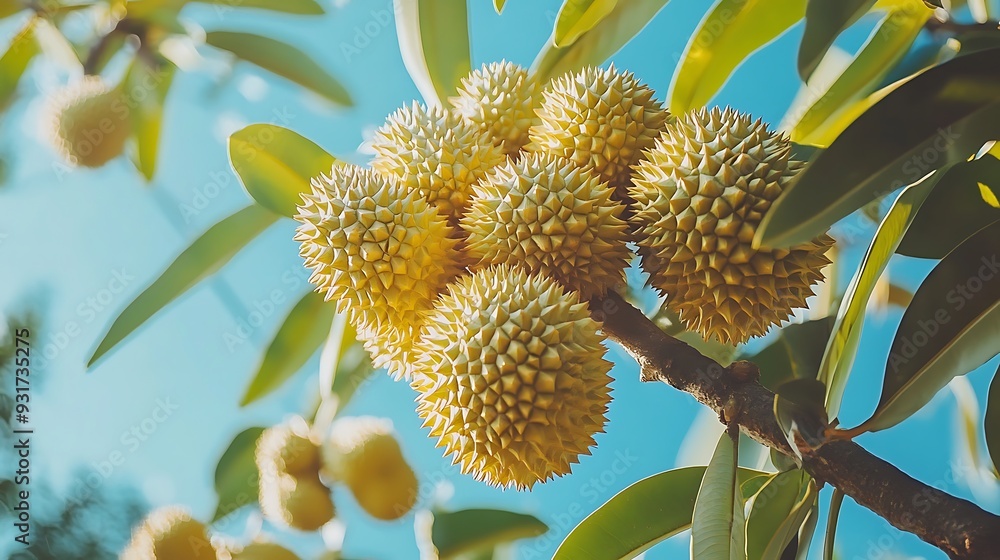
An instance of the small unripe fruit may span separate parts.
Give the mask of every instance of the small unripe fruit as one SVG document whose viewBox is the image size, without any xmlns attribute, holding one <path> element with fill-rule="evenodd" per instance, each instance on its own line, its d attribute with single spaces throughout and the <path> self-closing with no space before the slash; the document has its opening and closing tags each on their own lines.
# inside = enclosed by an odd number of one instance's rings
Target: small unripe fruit
<svg viewBox="0 0 1000 560">
<path fill-rule="evenodd" d="M 416 502 L 418 491 L 418 481 L 412 469 L 404 458 L 399 444 L 393 434 L 392 424 L 389 420 L 370 417 L 351 417 L 338 420 L 332 425 L 329 437 L 323 448 L 324 471 L 330 478 L 344 483 L 364 510 L 377 519 L 386 520 L 398 519 L 410 511 Z"/>
<path fill-rule="evenodd" d="M 150 513 L 133 532 L 131 540 L 121 555 L 121 560 L 216 560 L 216 551 L 210 542 L 205 525 L 191 517 L 185 509 L 171 506 L 158 509 Z"/>
<path fill-rule="evenodd" d="M 121 154 L 131 131 L 131 125 L 128 115 L 115 110 L 120 101 L 118 90 L 110 87 L 98 76 L 88 76 L 53 95 L 48 108 L 48 135 L 52 145 L 66 161 L 74 165 L 90 167 L 99 167 Z"/>
<path fill-rule="evenodd" d="M 317 475 L 297 477 L 292 475 L 274 472 L 270 473 L 261 472 L 259 484 L 259 504 L 264 517 L 274 523 L 305 531 L 315 531 L 333 518 L 335 513 L 330 491 L 320 481 Z"/>
<path fill-rule="evenodd" d="M 301 427 L 290 425 L 279 425 L 266 429 L 261 435 L 258 441 L 256 451 L 256 462 L 260 470 L 273 470 L 295 475 L 313 475 L 317 473 L 320 467 L 320 457 L 319 446 L 310 439 L 304 421 Z"/>
<path fill-rule="evenodd" d="M 463 472 L 498 487 L 530 488 L 537 482 L 569 473 L 581 454 L 589 454 L 596 433 L 603 431 L 608 402 L 611 363 L 603 359 L 606 350 L 598 326 L 575 292 L 568 292 L 552 279 L 502 265 L 482 270 L 451 284 L 426 323 L 418 348 L 413 386 L 418 392 L 418 415 Z"/>
<path fill-rule="evenodd" d="M 529 78 L 527 70 L 511 62 L 502 61 L 485 65 L 462 80 L 459 95 L 450 99 L 457 114 L 486 134 L 509 156 L 515 156 L 529 140 L 528 128 L 539 121 L 535 111 L 541 99 L 539 86 Z"/>
<path fill-rule="evenodd" d="M 260 543 L 252 543 L 243 548 L 239 552 L 232 555 L 232 560 L 300 560 L 296 554 L 279 545 L 272 543 L 258 542 Z"/>
</svg>

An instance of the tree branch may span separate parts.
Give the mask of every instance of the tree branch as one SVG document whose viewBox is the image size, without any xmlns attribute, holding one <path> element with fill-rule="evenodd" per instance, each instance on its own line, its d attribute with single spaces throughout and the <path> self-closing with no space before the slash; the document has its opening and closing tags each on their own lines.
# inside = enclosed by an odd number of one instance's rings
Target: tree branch
<svg viewBox="0 0 1000 560">
<path fill-rule="evenodd" d="M 914 479 L 851 441 L 828 441 L 804 452 L 801 461 L 802 467 L 818 481 L 831 484 L 899 529 L 912 533 L 956 559 L 991 558 L 1000 551 L 1000 518 L 963 499 L 948 494 Z M 750 438 L 790 456 L 794 455 L 773 413 L 774 394 L 756 382 L 760 372 L 749 362 L 736 362 L 725 368 L 692 347 L 664 333 L 641 312 L 612 291 L 606 298 L 595 298 L 590 302 L 593 318 L 602 322 L 605 333 L 621 345 L 640 364 L 642 381 L 660 380 L 691 394 L 729 422 L 735 422 Z"/>
</svg>

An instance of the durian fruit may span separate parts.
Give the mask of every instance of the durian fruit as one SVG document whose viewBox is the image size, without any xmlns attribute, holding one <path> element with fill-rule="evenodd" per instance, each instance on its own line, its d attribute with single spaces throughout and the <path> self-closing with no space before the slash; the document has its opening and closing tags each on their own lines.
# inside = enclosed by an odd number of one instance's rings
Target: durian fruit
<svg viewBox="0 0 1000 560">
<path fill-rule="evenodd" d="M 530 129 L 530 150 L 550 153 L 568 158 L 580 166 L 592 166 L 601 179 L 614 187 L 620 199 L 626 200 L 632 166 L 639 162 L 644 150 L 651 148 L 668 120 L 669 114 L 653 96 L 653 90 L 641 83 L 629 72 L 618 72 L 613 65 L 608 70 L 592 67 L 554 79 L 543 92 L 543 101 L 538 111 L 541 122 Z"/>
<path fill-rule="evenodd" d="M 122 153 L 131 128 L 127 107 L 120 100 L 120 91 L 108 85 L 100 76 L 87 76 L 52 95 L 46 114 L 48 139 L 60 156 L 70 164 L 95 168 L 102 166 Z"/>
<path fill-rule="evenodd" d="M 329 300 L 336 301 L 339 312 L 347 312 L 367 350 L 371 353 L 376 368 L 386 367 L 396 377 L 408 377 L 410 351 L 424 317 L 448 282 L 459 273 L 459 255 L 449 225 L 418 192 L 407 188 L 396 180 L 369 169 L 346 165 L 334 167 L 329 174 L 313 179 L 311 194 L 307 194 L 296 218 L 300 222 L 295 239 L 300 242 L 300 254 L 312 272 L 310 280 Z"/>
<path fill-rule="evenodd" d="M 410 107 L 402 107 L 389 117 L 384 125 L 374 134 L 373 147 L 376 154 L 371 166 L 379 172 L 396 178 L 408 190 L 417 191 L 436 207 L 440 213 L 454 223 L 464 211 L 471 187 L 505 159 L 503 151 L 491 141 L 490 136 L 452 112 L 439 107 L 428 107 L 415 103 Z"/>
<path fill-rule="evenodd" d="M 419 342 L 413 387 L 418 391 L 417 410 L 425 425 L 463 472 L 495 486 L 529 489 L 536 483 L 567 474 L 581 454 L 589 454 L 596 433 L 603 431 L 610 394 L 610 363 L 603 358 L 606 351 L 598 323 L 591 318 L 586 304 L 549 277 L 529 274 L 522 269 L 501 265 L 474 272 L 451 285 L 427 322 Z"/>
<path fill-rule="evenodd" d="M 277 544 L 266 542 L 256 542 L 248 545 L 232 555 L 232 560 L 300 560 L 296 554 Z"/>
<path fill-rule="evenodd" d="M 323 447 L 324 473 L 330 478 L 344 483 L 364 510 L 377 519 L 392 520 L 400 518 L 411 510 L 418 496 L 418 482 L 415 474 L 403 456 L 400 446 L 393 433 L 391 421 L 373 417 L 347 417 L 336 421 L 332 424 L 329 436 Z"/>
<path fill-rule="evenodd" d="M 191 517 L 185 509 L 173 506 L 153 510 L 134 531 L 130 541 L 120 556 L 121 560 L 216 560 L 216 551 L 210 541 L 205 525 Z"/>
<path fill-rule="evenodd" d="M 485 133 L 508 155 L 514 157 L 528 142 L 529 127 L 539 121 L 535 112 L 540 100 L 540 88 L 529 76 L 526 69 L 512 62 L 502 61 L 487 64 L 462 79 L 459 95 L 450 99 L 456 113 Z"/>
<path fill-rule="evenodd" d="M 643 162 L 637 166 L 631 195 L 635 200 L 633 220 L 645 270 L 650 274 L 649 282 L 667 296 L 667 304 L 677 312 L 685 327 L 728 344 L 740 344 L 788 318 L 813 293 L 811 286 L 822 279 L 821 269 L 830 262 L 824 255 L 834 241 L 825 234 L 812 241 L 785 250 L 753 249 L 751 244 L 762 217 L 803 164 L 790 159 L 790 142 L 786 136 L 768 130 L 766 124 L 734 110 L 695 109 L 670 125 Z"/>
<path fill-rule="evenodd" d="M 582 299 L 588 300 L 595 295 L 604 295 L 608 288 L 624 282 L 624 273 L 629 255 L 626 240 L 627 223 L 622 219 L 623 205 L 613 197 L 614 190 L 591 172 L 560 156 L 532 153 L 497 168 L 474 188 L 470 209 L 462 220 L 462 226 L 468 234 L 467 253 L 479 262 L 473 268 L 484 268 L 498 263 L 525 267 L 528 271 L 550 276 L 570 289 L 579 291 Z"/>
<path fill-rule="evenodd" d="M 260 472 L 259 495 L 259 505 L 265 518 L 275 523 L 304 531 L 315 531 L 333 518 L 335 511 L 329 489 L 322 484 L 317 475 L 307 476 L 296 476 L 277 471 L 265 471 Z"/>
<path fill-rule="evenodd" d="M 320 470 L 320 446 L 311 440 L 304 420 L 298 417 L 295 421 L 267 428 L 259 437 L 255 453 L 257 463 L 292 475 L 314 475 Z"/>
</svg>

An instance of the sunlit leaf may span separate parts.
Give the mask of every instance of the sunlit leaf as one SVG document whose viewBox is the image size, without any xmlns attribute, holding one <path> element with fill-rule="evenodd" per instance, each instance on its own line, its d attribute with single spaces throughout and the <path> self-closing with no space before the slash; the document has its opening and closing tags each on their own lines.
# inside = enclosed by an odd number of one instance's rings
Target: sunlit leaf
<svg viewBox="0 0 1000 560">
<path fill-rule="evenodd" d="M 220 15 L 234 8 L 253 8 L 300 15 L 319 15 L 324 13 L 323 7 L 315 0 L 190 0 L 195 3 L 217 4 Z"/>
<path fill-rule="evenodd" d="M 921 408 L 954 377 L 968 373 L 993 357 L 1000 349 L 997 344 L 1000 335 L 1000 222 L 995 222 L 969 238 L 937 264 L 916 292 L 899 325 L 889 353 L 880 401 L 872 417 L 856 430 L 877 431 L 894 426 Z"/>
<path fill-rule="evenodd" d="M 249 33 L 226 31 L 213 31 L 206 34 L 205 42 L 210 45 L 231 52 L 237 57 L 296 83 L 340 105 L 350 106 L 354 103 L 343 85 L 305 53 L 296 48 L 277 40 Z"/>
<path fill-rule="evenodd" d="M 427 104 L 440 106 L 456 92 L 462 78 L 471 72 L 471 60 L 466 0 L 451 0 L 445 3 L 438 0 L 395 0 L 397 36 L 405 67 Z"/>
<path fill-rule="evenodd" d="M 814 537 L 818 522 L 819 514 L 819 501 L 817 497 L 809 511 L 798 533 L 797 552 L 794 560 L 807 560 L 812 541 Z"/>
<path fill-rule="evenodd" d="M 328 173 L 337 160 L 313 142 L 286 128 L 268 124 L 253 124 L 232 134 L 229 139 L 229 155 L 231 164 L 248 194 L 261 206 L 283 216 L 292 217 L 297 213 L 296 206 L 302 202 L 301 194 L 310 192 L 310 179 L 322 173 Z"/>
<path fill-rule="evenodd" d="M 34 38 L 34 30 L 37 20 L 33 18 L 26 22 L 22 28 L 18 31 L 0 59 L 0 107 L 4 106 L 11 98 L 24 72 L 32 58 L 39 53 L 39 47 L 37 42 Z"/>
<path fill-rule="evenodd" d="M 1000 368 L 996 371 L 991 382 L 988 395 L 984 422 L 984 426 L 986 446 L 992 462 L 994 474 L 1000 475 L 1000 456 Z"/>
<path fill-rule="evenodd" d="M 265 428 L 253 427 L 243 431 L 236 436 L 218 461 L 215 472 L 215 490 L 218 497 L 218 503 L 212 521 L 216 521 L 245 506 L 256 503 L 258 499 L 258 480 L 259 476 L 255 461 L 256 442 Z"/>
<path fill-rule="evenodd" d="M 743 511 L 743 501 L 738 492 L 737 481 L 737 452 L 733 440 L 728 433 L 723 433 L 702 479 L 692 513 L 691 552 L 692 560 L 729 560 L 746 559 Z"/>
<path fill-rule="evenodd" d="M 39 18 L 36 22 L 34 33 L 40 49 L 46 60 L 56 63 L 68 72 L 74 73 L 82 70 L 82 63 L 72 45 L 59 28 L 43 18 Z"/>
<path fill-rule="evenodd" d="M 836 532 L 839 520 L 840 511 L 843 503 L 844 494 L 839 488 L 835 488 L 831 497 L 828 514 L 828 519 L 824 542 L 823 555 L 823 560 L 835 560 L 834 550 Z"/>
<path fill-rule="evenodd" d="M 564 0 L 556 18 L 553 39 L 555 46 L 562 48 L 569 46 L 583 34 L 591 29 L 613 10 L 619 0 Z"/>
<path fill-rule="evenodd" d="M 808 474 L 801 470 L 792 470 L 778 474 L 761 487 L 751 503 L 746 525 L 746 553 L 748 558 L 764 560 L 779 560 L 782 553 L 796 535 L 812 504 L 802 504 L 800 501 L 810 480 Z"/>
<path fill-rule="evenodd" d="M 875 4 L 876 0 L 809 0 L 805 14 L 805 28 L 798 54 L 798 71 L 803 81 L 807 81 L 839 34 L 866 13 Z"/>
<path fill-rule="evenodd" d="M 0 0 L 0 18 L 5 18 L 12 15 L 20 12 L 28 8 L 22 0 Z"/>
<path fill-rule="evenodd" d="M 982 463 L 979 440 L 980 425 L 980 408 L 978 399 L 970 382 L 966 377 L 955 377 L 949 382 L 948 386 L 956 400 L 956 414 L 958 421 L 958 429 L 961 434 L 960 438 L 967 460 L 978 469 Z"/>
<path fill-rule="evenodd" d="M 223 266 L 248 243 L 278 219 L 275 214 L 261 207 L 254 205 L 239 211 L 211 227 L 178 256 L 158 278 L 126 307 L 111 325 L 87 363 L 88 367 L 92 366 L 102 357 L 164 307 Z"/>
<path fill-rule="evenodd" d="M 806 0 L 718 0 L 691 36 L 673 77 L 668 98 L 670 111 L 678 115 L 706 104 L 721 88 L 738 65 L 754 52 L 775 39 L 804 17 Z"/>
<path fill-rule="evenodd" d="M 494 7 L 496 11 L 498 14 L 502 14 L 502 12 L 505 6 L 506 0 L 493 0 Z"/>
<path fill-rule="evenodd" d="M 319 365 L 319 382 L 321 391 L 326 392 L 332 389 L 343 357 L 351 348 L 356 341 L 356 332 L 347 317 L 347 313 L 339 313 L 332 317 L 323 342 Z"/>
<path fill-rule="evenodd" d="M 124 93 L 127 97 L 127 101 L 134 105 L 131 110 L 133 133 L 136 143 L 136 151 L 138 167 L 140 171 L 147 180 L 151 180 L 155 174 L 163 121 L 164 108 L 167 95 L 171 86 L 176 68 L 173 64 L 164 61 L 153 69 L 140 57 L 135 60 L 126 78 L 126 87 Z"/>
<path fill-rule="evenodd" d="M 338 411 L 342 411 L 347 404 L 356 393 L 372 375 L 375 371 L 371 361 L 370 354 L 365 350 L 360 342 L 355 342 L 346 348 L 338 363 L 338 368 L 332 383 L 332 393 L 337 397 L 339 406 Z"/>
<path fill-rule="evenodd" d="M 871 201 L 946 165 L 966 160 L 997 133 L 993 124 L 1000 120 L 1000 73 L 992 71 L 1000 62 L 1000 49 L 990 49 L 956 58 L 921 74 L 890 93 L 856 120 L 798 176 L 766 213 L 758 229 L 755 243 L 768 247 L 784 247 L 808 241 L 826 230 L 835 222 Z"/>
<path fill-rule="evenodd" d="M 533 516 L 508 511 L 489 509 L 469 509 L 451 512 L 435 512 L 431 534 L 431 540 L 438 553 L 440 560 L 453 559 L 462 554 L 478 550 L 487 546 L 540 535 L 548 531 L 547 525 Z"/>
</svg>

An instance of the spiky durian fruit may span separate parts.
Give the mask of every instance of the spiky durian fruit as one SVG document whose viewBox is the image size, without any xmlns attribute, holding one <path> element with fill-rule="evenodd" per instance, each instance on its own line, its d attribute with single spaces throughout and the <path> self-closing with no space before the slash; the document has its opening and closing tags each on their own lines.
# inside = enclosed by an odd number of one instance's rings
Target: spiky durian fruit
<svg viewBox="0 0 1000 560">
<path fill-rule="evenodd" d="M 53 147 L 70 164 L 91 167 L 100 167 L 122 153 L 131 129 L 127 106 L 119 100 L 120 93 L 98 76 L 88 76 L 52 95 L 47 111 L 47 134 Z"/>
<path fill-rule="evenodd" d="M 295 239 L 301 243 L 300 252 L 312 274 L 310 279 L 329 300 L 336 301 L 340 312 L 348 312 L 376 367 L 387 367 L 395 377 L 408 377 L 409 353 L 424 317 L 448 282 L 459 272 L 458 253 L 448 224 L 418 192 L 407 188 L 394 179 L 356 166 L 336 166 L 332 171 L 313 180 L 311 194 L 305 195 L 296 218 L 300 223 Z"/>
<path fill-rule="evenodd" d="M 538 112 L 541 122 L 531 128 L 529 149 L 567 157 L 580 166 L 592 166 L 601 179 L 614 187 L 619 197 L 624 200 L 630 183 L 631 167 L 641 159 L 644 150 L 651 148 L 670 115 L 653 96 L 653 90 L 641 83 L 629 72 L 618 72 L 613 65 L 607 70 L 590 67 L 554 80 L 543 92 L 543 101 Z"/>
<path fill-rule="evenodd" d="M 238 552 L 232 555 L 232 560 L 300 560 L 296 554 L 277 544 L 265 542 L 256 542 L 248 545 Z"/>
<path fill-rule="evenodd" d="M 610 362 L 604 360 L 603 334 L 575 292 L 568 292 L 551 278 L 527 273 L 521 269 L 503 265 L 483 269 L 450 285 L 423 329 L 418 348 L 413 386 L 418 392 L 418 415 L 463 472 L 499 487 L 531 488 L 535 483 L 569 473 L 580 454 L 588 454 L 596 433 L 603 431 L 610 394 Z"/>
<path fill-rule="evenodd" d="M 479 262 L 473 268 L 484 268 L 490 265 L 505 264 L 524 267 L 529 271 L 550 276 L 570 289 L 579 291 L 582 299 L 605 294 L 608 288 L 623 282 L 629 251 L 626 246 L 627 224 L 621 217 L 624 206 L 612 197 L 614 190 L 591 172 L 560 156 L 535 153 L 498 167 L 474 188 L 469 210 L 461 222 L 468 235 L 467 252 Z"/>
<path fill-rule="evenodd" d="M 409 107 L 403 107 L 396 111 L 375 134 L 373 145 L 376 155 L 372 162 L 373 169 L 398 179 L 408 190 L 417 191 L 436 207 L 441 214 L 453 221 L 458 219 L 464 211 L 471 187 L 505 159 L 502 149 L 492 143 L 490 136 L 450 111 L 437 107 L 429 108 L 416 103 Z"/>
<path fill-rule="evenodd" d="M 364 510 L 377 519 L 388 520 L 398 519 L 411 510 L 416 501 L 418 493 L 418 481 L 412 469 L 404 458 L 399 444 L 394 436 L 391 421 L 372 417 L 349 417 L 334 421 L 328 438 L 323 447 L 324 473 L 332 479 L 342 482 L 348 487 Z"/>
<path fill-rule="evenodd" d="M 667 296 L 667 301 L 688 328 L 730 344 L 742 343 L 784 320 L 813 293 L 811 286 L 822 279 L 821 269 L 830 262 L 824 255 L 834 241 L 827 235 L 786 250 L 753 249 L 751 244 L 761 219 L 790 180 L 802 167 L 802 163 L 790 159 L 790 143 L 787 137 L 768 130 L 766 124 L 729 108 L 723 111 L 717 108 L 693 110 L 670 125 L 643 162 L 637 166 L 631 195 L 635 200 L 633 219 L 645 270 L 650 274 L 649 282 Z"/>
<path fill-rule="evenodd" d="M 150 513 L 134 531 L 130 541 L 120 556 L 121 560 L 216 560 L 216 551 L 209 539 L 205 525 L 191 517 L 185 509 L 179 507 L 171 506 L 158 509 Z"/>
<path fill-rule="evenodd" d="M 303 419 L 296 419 L 300 421 L 270 427 L 263 432 L 258 440 L 255 453 L 256 461 L 260 469 L 275 470 L 294 475 L 314 475 L 320 470 L 320 453 L 319 446 L 309 438 L 308 429 Z"/>
<path fill-rule="evenodd" d="M 318 475 L 306 476 L 296 476 L 276 471 L 261 471 L 259 482 L 259 502 L 262 514 L 272 522 L 305 531 L 317 530 L 334 517 L 335 511 L 330 492 L 320 481 Z"/>
<path fill-rule="evenodd" d="M 529 76 L 527 70 L 511 62 L 501 61 L 485 65 L 462 80 L 459 95 L 450 99 L 457 114 L 490 136 L 494 143 L 502 148 L 505 154 L 515 156 L 529 140 L 528 131 L 531 125 L 539 121 L 535 112 L 540 100 L 540 88 Z"/>
</svg>

